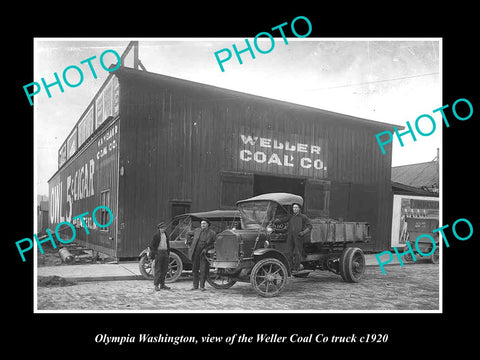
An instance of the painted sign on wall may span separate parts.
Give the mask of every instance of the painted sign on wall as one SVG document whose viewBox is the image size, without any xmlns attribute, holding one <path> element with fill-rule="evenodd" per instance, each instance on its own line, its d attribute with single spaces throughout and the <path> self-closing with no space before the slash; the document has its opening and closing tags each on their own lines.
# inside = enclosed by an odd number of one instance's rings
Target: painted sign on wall
<svg viewBox="0 0 480 360">
<path fill-rule="evenodd" d="M 104 121 L 110 116 L 116 117 L 119 112 L 119 84 L 117 76 L 113 76 L 108 81 L 104 89 L 100 92 L 95 100 L 90 106 L 83 117 L 79 121 L 72 131 L 68 138 L 64 143 L 58 153 L 58 163 L 60 168 L 70 157 L 72 157 L 81 146 Z"/>
<path fill-rule="evenodd" d="M 50 199 L 49 203 L 50 227 L 64 221 L 72 222 L 72 218 L 77 214 L 82 213 L 90 208 L 94 208 L 99 205 L 105 205 L 109 206 L 109 204 L 100 204 L 100 191 L 98 182 L 100 177 L 110 176 L 111 171 L 105 168 L 112 165 L 110 158 L 117 154 L 118 131 L 118 126 L 115 122 L 99 136 L 97 140 L 90 145 L 68 164 L 66 168 L 49 181 L 49 185 Z M 92 227 L 89 229 L 95 229 L 94 222 L 87 219 L 86 224 Z"/>
<path fill-rule="evenodd" d="M 327 165 L 325 161 L 325 152 L 324 145 L 325 141 L 322 139 L 309 140 L 307 137 L 294 134 L 283 135 L 268 131 L 257 132 L 253 131 L 241 131 L 239 134 L 239 142 L 238 159 L 242 168 L 252 170 L 252 167 L 257 170 L 269 172 L 284 173 L 295 175 L 310 176 L 323 178 L 326 177 Z"/>
<path fill-rule="evenodd" d="M 439 219 L 439 199 L 434 197 L 400 195 L 394 195 L 393 208 L 391 242 L 392 247 L 395 246 L 405 246 L 407 241 L 409 238 L 409 232 L 416 232 L 415 225 L 420 226 L 422 220 L 433 219 Z M 414 225 L 409 227 L 409 220 L 413 218 L 417 221 L 410 223 Z"/>
</svg>

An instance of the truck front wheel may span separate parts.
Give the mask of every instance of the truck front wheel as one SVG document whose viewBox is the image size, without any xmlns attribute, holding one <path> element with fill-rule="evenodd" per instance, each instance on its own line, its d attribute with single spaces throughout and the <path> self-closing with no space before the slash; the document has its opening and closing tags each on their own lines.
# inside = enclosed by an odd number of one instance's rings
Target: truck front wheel
<svg viewBox="0 0 480 360">
<path fill-rule="evenodd" d="M 286 284 L 288 279 L 288 273 L 287 268 L 284 263 L 277 259 L 273 258 L 264 258 L 257 262 L 253 268 L 250 277 L 250 281 L 256 292 L 263 297 L 273 297 L 278 295 L 282 291 Z"/>
</svg>

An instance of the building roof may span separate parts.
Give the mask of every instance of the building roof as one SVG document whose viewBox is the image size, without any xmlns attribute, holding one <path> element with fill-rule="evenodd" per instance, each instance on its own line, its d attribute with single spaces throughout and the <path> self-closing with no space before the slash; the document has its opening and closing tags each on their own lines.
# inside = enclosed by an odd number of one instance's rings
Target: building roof
<svg viewBox="0 0 480 360">
<path fill-rule="evenodd" d="M 414 164 L 392 167 L 391 178 L 392 182 L 395 182 L 417 188 L 438 188 L 439 184 L 439 168 L 438 161 L 433 161 L 429 162 L 426 162 Z"/>
<path fill-rule="evenodd" d="M 210 100 L 219 99 L 234 98 L 242 100 L 255 100 L 284 106 L 303 111 L 312 111 L 319 115 L 326 115 L 338 122 L 348 122 L 349 124 L 368 125 L 390 130 L 394 127 L 400 130 L 404 129 L 404 126 L 367 119 L 305 105 L 298 104 L 286 101 L 224 88 L 212 85 L 174 77 L 156 73 L 121 66 L 113 73 L 117 76 L 135 81 L 141 81 L 172 86 L 187 88 L 197 91 L 198 95 Z"/>
<path fill-rule="evenodd" d="M 95 104 L 97 97 L 104 91 L 107 84 L 113 76 L 125 80 L 131 84 L 140 84 L 137 86 L 143 86 L 151 84 L 162 87 L 174 87 L 178 89 L 189 89 L 197 96 L 201 97 L 203 101 L 212 101 L 228 99 L 236 99 L 242 101 L 256 101 L 279 106 L 283 109 L 290 109 L 300 111 L 313 113 L 324 120 L 336 125 L 347 126 L 371 126 L 378 130 L 391 130 L 395 127 L 400 130 L 404 129 L 404 126 L 387 123 L 358 117 L 285 101 L 247 93 L 174 77 L 132 68 L 122 66 L 111 72 L 89 104 L 61 146 L 66 146 L 67 140 L 76 130 L 80 121 L 85 117 L 88 112 Z M 60 169 L 67 164 L 69 159 L 90 141 L 91 141 L 97 133 L 119 115 L 107 118 L 97 127 L 93 131 L 83 143 L 77 145 L 76 150 L 59 166 L 57 170 L 48 181 L 50 182 Z M 96 117 L 95 110 L 93 115 Z M 93 123 L 96 124 L 95 118 Z"/>
<path fill-rule="evenodd" d="M 419 188 L 406 185 L 396 182 L 391 181 L 393 193 L 395 194 L 402 195 L 414 195 L 423 196 L 438 197 L 438 192 L 426 190 Z"/>
</svg>

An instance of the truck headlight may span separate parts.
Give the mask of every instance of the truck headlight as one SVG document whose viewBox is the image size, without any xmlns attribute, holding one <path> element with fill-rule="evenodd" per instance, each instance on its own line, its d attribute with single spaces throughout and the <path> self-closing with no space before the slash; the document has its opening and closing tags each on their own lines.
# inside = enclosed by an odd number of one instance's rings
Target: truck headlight
<svg viewBox="0 0 480 360">
<path fill-rule="evenodd" d="M 267 226 L 266 229 L 267 236 L 268 235 L 270 235 L 274 230 L 271 226 Z"/>
</svg>

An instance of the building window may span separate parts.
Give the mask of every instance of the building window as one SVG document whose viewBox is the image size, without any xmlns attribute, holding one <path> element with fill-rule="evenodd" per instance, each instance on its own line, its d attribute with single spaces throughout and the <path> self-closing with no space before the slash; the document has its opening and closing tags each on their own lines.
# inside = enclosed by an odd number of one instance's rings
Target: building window
<svg viewBox="0 0 480 360">
<path fill-rule="evenodd" d="M 107 224 L 111 221 L 110 216 L 110 215 L 106 209 L 102 208 L 99 209 L 100 215 L 99 223 L 103 225 Z M 110 204 L 110 189 L 102 192 L 101 193 L 101 205 L 105 206 L 111 209 Z M 102 227 L 104 228 L 100 228 L 100 230 L 108 231 L 109 227 Z"/>
<path fill-rule="evenodd" d="M 189 213 L 191 208 L 191 201 L 189 200 L 171 200 L 171 219 L 174 219 L 171 225 L 171 229 L 173 230 L 178 224 L 179 223 L 179 219 L 175 219 L 176 216 L 181 215 L 187 213 Z"/>
<path fill-rule="evenodd" d="M 312 216 L 318 216 L 327 217 L 329 216 L 330 190 L 330 181 L 314 180 L 309 179 L 306 183 L 305 192 L 305 206 L 308 213 Z"/>
<path fill-rule="evenodd" d="M 245 199 L 253 196 L 253 175 L 251 174 L 228 172 L 220 172 L 220 179 L 221 188 L 220 209 L 236 209 L 236 202 L 239 200 Z"/>
<path fill-rule="evenodd" d="M 176 216 L 190 212 L 190 207 L 191 205 L 189 201 L 188 202 L 172 201 L 171 206 L 171 217 L 173 218 Z"/>
</svg>

